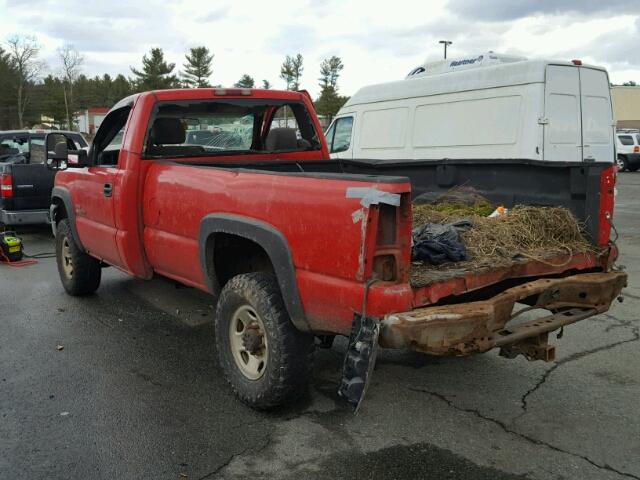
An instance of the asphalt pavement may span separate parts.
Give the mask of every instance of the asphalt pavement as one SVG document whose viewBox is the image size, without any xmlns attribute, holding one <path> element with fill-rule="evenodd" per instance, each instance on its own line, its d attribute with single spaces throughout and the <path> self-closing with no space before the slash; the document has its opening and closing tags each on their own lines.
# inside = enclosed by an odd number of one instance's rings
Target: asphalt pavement
<svg viewBox="0 0 640 480">
<path fill-rule="evenodd" d="M 381 351 L 365 403 L 357 416 L 336 396 L 345 341 L 340 339 L 331 349 L 318 351 L 310 390 L 299 403 L 270 413 L 258 413 L 242 405 L 229 390 L 215 361 L 212 297 L 163 279 L 140 283 L 113 269 L 105 269 L 101 286 L 96 295 L 84 298 L 67 297 L 59 282 L 54 259 L 41 259 L 37 265 L 18 269 L 0 265 L 0 479 L 209 479 L 220 478 L 317 479 L 640 479 L 640 320 L 640 172 L 620 174 L 616 220 L 623 263 L 631 276 L 623 304 L 615 304 L 610 312 L 565 328 L 564 336 L 556 341 L 557 363 L 502 359 L 494 352 L 468 358 L 438 359 L 407 352 Z M 53 252 L 53 240 L 48 229 L 28 229 L 21 232 L 29 254 Z"/>
</svg>

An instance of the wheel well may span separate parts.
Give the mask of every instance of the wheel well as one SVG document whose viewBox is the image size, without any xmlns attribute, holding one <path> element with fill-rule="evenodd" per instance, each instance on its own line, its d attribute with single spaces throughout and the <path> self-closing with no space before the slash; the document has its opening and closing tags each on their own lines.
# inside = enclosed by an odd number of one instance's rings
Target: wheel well
<svg viewBox="0 0 640 480">
<path fill-rule="evenodd" d="M 62 220 L 69 217 L 68 215 L 64 201 L 57 197 L 54 197 L 52 201 L 53 204 L 56 205 L 55 218 L 52 218 L 51 221 L 56 224 Z"/>
<path fill-rule="evenodd" d="M 237 235 L 225 233 L 217 233 L 210 236 L 207 242 L 208 263 L 211 269 L 214 286 L 221 290 L 229 280 L 239 274 L 255 272 L 274 272 L 274 268 L 269 256 L 262 246 L 251 240 Z"/>
</svg>

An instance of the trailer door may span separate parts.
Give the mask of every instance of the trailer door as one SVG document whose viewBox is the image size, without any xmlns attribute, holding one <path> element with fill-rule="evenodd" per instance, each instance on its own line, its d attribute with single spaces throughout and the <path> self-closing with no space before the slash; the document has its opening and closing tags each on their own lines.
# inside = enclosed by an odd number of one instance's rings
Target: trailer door
<svg viewBox="0 0 640 480">
<path fill-rule="evenodd" d="M 614 162 L 614 143 L 615 127 L 613 119 L 609 82 L 606 72 L 589 68 L 579 68 L 580 78 L 583 148 L 583 159 L 587 161 Z"/>
<path fill-rule="evenodd" d="M 544 126 L 544 159 L 550 161 L 567 161 L 578 162 L 583 160 L 582 142 L 580 125 L 581 121 L 580 100 L 580 83 L 579 68 L 570 66 L 548 65 L 546 71 L 545 100 L 545 115 L 540 121 Z"/>
</svg>

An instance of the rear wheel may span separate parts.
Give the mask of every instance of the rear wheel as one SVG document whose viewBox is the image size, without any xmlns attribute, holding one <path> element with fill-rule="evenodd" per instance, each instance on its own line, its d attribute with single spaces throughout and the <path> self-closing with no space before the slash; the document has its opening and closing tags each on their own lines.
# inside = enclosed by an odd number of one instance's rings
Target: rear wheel
<svg viewBox="0 0 640 480">
<path fill-rule="evenodd" d="M 300 331 L 292 324 L 284 305 L 276 277 L 272 274 L 259 272 L 239 275 L 231 279 L 222 290 L 218 304 L 215 323 L 217 352 L 220 366 L 233 390 L 242 401 L 254 408 L 265 409 L 281 405 L 294 399 L 305 391 L 309 379 L 314 336 Z"/>
<path fill-rule="evenodd" d="M 69 294 L 75 296 L 86 295 L 95 292 L 99 286 L 101 279 L 101 269 L 100 262 L 94 258 L 81 251 L 75 242 L 68 219 L 63 219 L 57 224 L 56 231 L 56 256 L 59 274 L 63 286 Z"/>
<path fill-rule="evenodd" d="M 618 156 L 617 158 L 617 162 L 616 163 L 618 167 L 618 171 L 624 171 L 628 169 L 628 166 L 626 157 L 622 156 Z"/>
</svg>

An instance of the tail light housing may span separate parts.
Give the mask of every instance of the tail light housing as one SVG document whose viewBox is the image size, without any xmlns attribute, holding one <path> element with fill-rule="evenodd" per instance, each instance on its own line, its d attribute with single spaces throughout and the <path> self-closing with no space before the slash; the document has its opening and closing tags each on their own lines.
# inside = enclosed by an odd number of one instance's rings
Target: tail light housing
<svg viewBox="0 0 640 480">
<path fill-rule="evenodd" d="M 634 146 L 633 152 L 636 153 L 640 153 L 640 146 Z"/>
<path fill-rule="evenodd" d="M 13 182 L 11 174 L 0 174 L 0 198 L 13 198 Z"/>
<path fill-rule="evenodd" d="M 615 200 L 615 193 L 616 175 L 617 167 L 613 166 L 606 169 L 601 173 L 600 182 L 600 194 L 599 217 L 598 242 L 599 247 L 608 245 L 611 232 L 611 226 Z"/>
<path fill-rule="evenodd" d="M 375 237 L 372 254 L 371 277 L 384 281 L 393 282 L 408 282 L 410 263 L 410 241 L 411 235 L 410 214 L 410 194 L 402 194 L 400 207 L 381 203 L 375 208 L 374 213 L 375 230 L 371 232 Z"/>
</svg>

